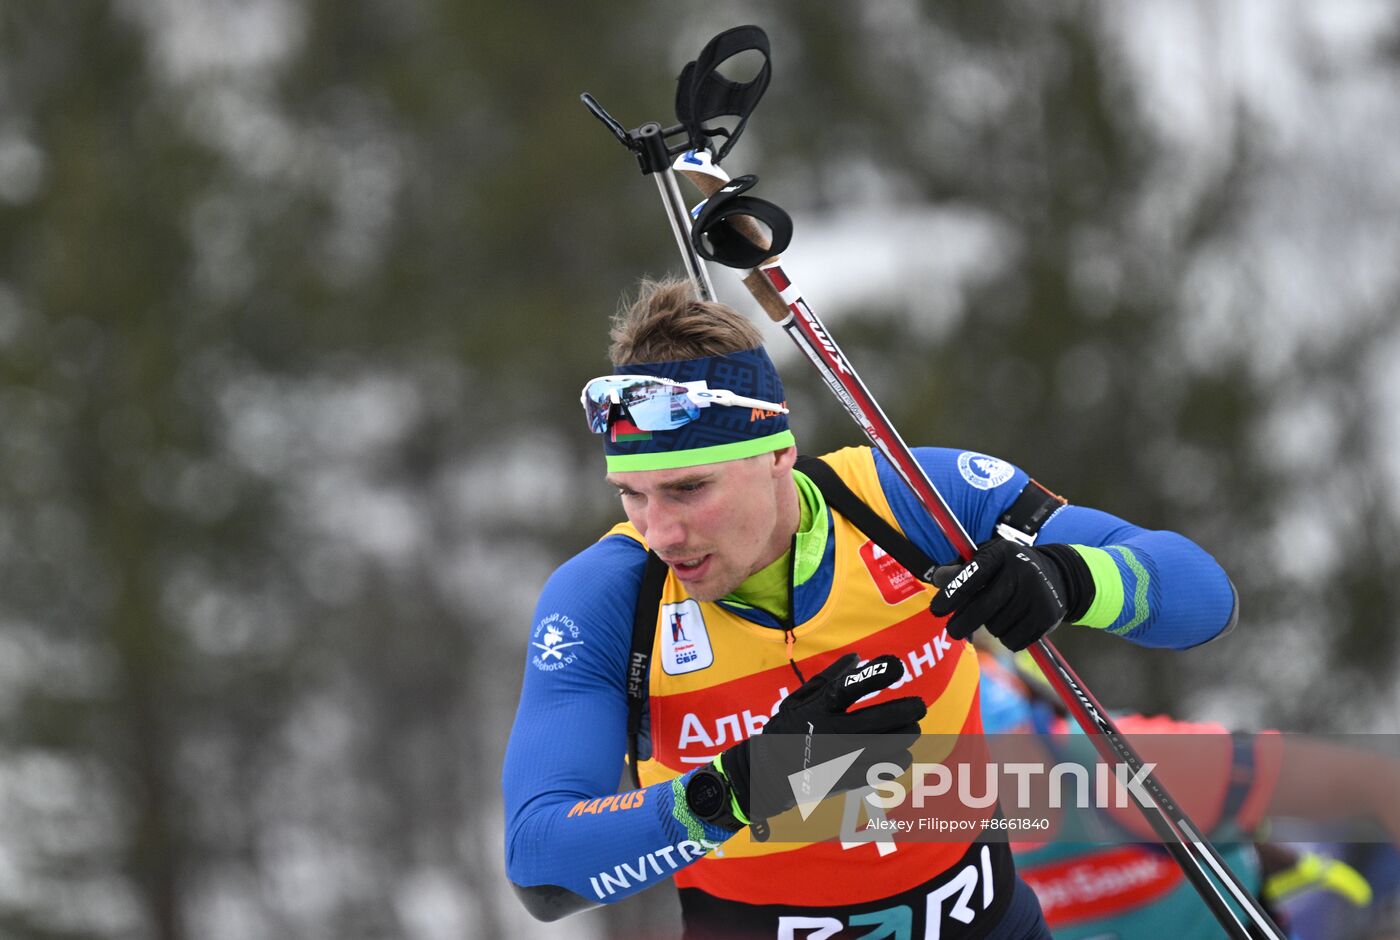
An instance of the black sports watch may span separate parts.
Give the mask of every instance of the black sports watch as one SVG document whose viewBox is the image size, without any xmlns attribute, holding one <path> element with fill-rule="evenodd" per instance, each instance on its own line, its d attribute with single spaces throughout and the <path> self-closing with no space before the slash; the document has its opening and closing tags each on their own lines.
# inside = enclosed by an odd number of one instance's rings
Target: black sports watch
<svg viewBox="0 0 1400 940">
<path fill-rule="evenodd" d="M 732 803 L 732 788 L 728 779 L 712 764 L 707 764 L 696 771 L 687 783 L 685 791 L 686 802 L 692 814 L 705 822 L 736 832 L 746 825 L 735 816 Z"/>
</svg>

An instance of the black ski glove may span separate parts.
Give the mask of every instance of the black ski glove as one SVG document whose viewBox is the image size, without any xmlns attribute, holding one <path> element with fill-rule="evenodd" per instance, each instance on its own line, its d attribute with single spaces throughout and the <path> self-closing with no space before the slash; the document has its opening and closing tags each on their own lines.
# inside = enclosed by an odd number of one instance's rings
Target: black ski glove
<svg viewBox="0 0 1400 940">
<path fill-rule="evenodd" d="M 934 616 L 949 616 L 947 631 L 954 639 L 966 639 L 982 625 L 1009 649 L 1019 651 L 1034 643 L 1063 621 L 1080 619 L 1088 609 L 1094 596 L 1092 575 L 1082 557 L 1069 545 L 1053 544 L 1031 547 L 997 537 L 981 546 L 967 564 L 942 566 L 935 571 L 933 581 L 940 589 L 929 605 Z"/>
<path fill-rule="evenodd" d="M 844 792 L 865 785 L 867 769 L 875 763 L 891 762 L 906 770 L 913 760 L 909 749 L 919 735 L 918 724 L 928 709 L 918 696 L 908 696 L 851 711 L 851 706 L 860 698 L 889 687 L 903 677 L 904 665 L 898 657 L 886 654 L 861 665 L 857 653 L 847 653 L 785 698 L 759 735 L 726 749 L 715 761 L 694 774 L 687 788 L 687 801 L 696 816 L 735 831 L 752 818 L 769 818 L 793 807 L 799 802 L 787 777 L 862 748 L 860 754 L 828 793 Z M 859 741 L 836 736 L 846 735 L 877 736 Z"/>
</svg>

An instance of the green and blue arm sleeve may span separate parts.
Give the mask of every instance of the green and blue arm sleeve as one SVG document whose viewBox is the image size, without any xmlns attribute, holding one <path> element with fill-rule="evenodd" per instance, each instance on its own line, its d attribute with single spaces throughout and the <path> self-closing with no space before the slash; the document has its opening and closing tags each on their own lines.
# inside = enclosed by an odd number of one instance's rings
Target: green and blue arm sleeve
<svg viewBox="0 0 1400 940">
<path fill-rule="evenodd" d="M 1221 635 L 1235 623 L 1237 596 L 1226 574 L 1206 551 L 1176 532 L 1146 530 L 1102 511 L 1066 504 L 1043 525 L 1036 545 L 1070 544 L 1083 560 L 1092 579 L 1092 596 L 1077 623 L 1123 637 L 1143 646 L 1181 649 L 1195 646 Z M 991 538 L 998 520 L 1030 479 L 1024 472 L 998 459 L 945 448 L 915 448 L 914 455 L 977 545 Z M 877 451 L 875 458 L 881 483 L 897 521 L 907 536 L 940 564 L 956 562 L 956 553 L 888 461 Z"/>
</svg>

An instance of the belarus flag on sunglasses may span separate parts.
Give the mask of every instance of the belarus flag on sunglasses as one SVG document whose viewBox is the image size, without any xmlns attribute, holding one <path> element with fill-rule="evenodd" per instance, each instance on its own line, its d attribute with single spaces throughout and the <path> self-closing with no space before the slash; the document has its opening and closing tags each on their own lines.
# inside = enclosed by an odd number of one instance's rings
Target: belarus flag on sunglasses
<svg viewBox="0 0 1400 940">
<path fill-rule="evenodd" d="M 619 415 L 610 422 L 610 435 L 612 442 L 617 443 L 649 440 L 653 437 L 651 432 L 640 430 L 625 416 Z"/>
</svg>

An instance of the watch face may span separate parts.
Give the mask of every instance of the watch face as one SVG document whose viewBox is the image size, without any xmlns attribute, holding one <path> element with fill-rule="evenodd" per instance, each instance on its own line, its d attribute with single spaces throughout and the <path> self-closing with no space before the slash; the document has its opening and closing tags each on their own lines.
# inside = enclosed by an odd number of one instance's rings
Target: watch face
<svg viewBox="0 0 1400 940">
<path fill-rule="evenodd" d="M 692 812 L 701 818 L 710 819 L 717 815 L 723 807 L 727 792 L 722 782 L 713 774 L 703 772 L 695 774 L 688 783 L 686 790 L 686 800 Z"/>
</svg>

